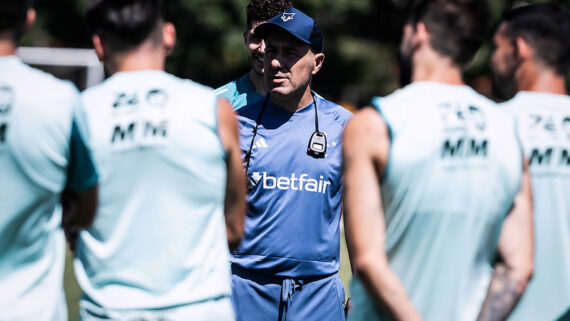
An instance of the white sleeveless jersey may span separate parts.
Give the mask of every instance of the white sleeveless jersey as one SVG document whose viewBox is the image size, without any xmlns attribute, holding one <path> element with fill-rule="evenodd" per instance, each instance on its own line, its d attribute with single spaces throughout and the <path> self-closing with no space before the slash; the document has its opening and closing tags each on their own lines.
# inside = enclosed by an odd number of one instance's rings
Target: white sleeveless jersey
<svg viewBox="0 0 570 321">
<path fill-rule="evenodd" d="M 67 314 L 63 289 L 63 279 L 65 255 L 65 240 L 61 226 L 61 211 L 58 205 L 61 191 L 66 188 L 78 193 L 96 185 L 97 177 L 79 131 L 83 124 L 79 110 L 79 94 L 71 83 L 62 81 L 22 63 L 18 57 L 0 57 L 0 320 L 67 320 Z"/>
<path fill-rule="evenodd" d="M 187 80 L 182 80 L 162 71 L 118 72 L 103 83 L 84 92 L 82 96 L 90 128 L 94 159 L 100 175 L 100 202 L 93 227 L 80 234 L 75 265 L 78 281 L 85 294 L 83 302 L 109 311 L 118 310 L 163 309 L 226 296 L 230 293 L 229 262 L 223 210 L 226 176 L 225 154 L 217 130 L 217 105 L 213 90 Z"/>
<path fill-rule="evenodd" d="M 390 265 L 403 284 L 411 300 L 425 320 L 475 320 L 483 301 L 491 278 L 493 261 L 502 224 L 520 188 L 522 176 L 522 151 L 517 141 L 515 127 L 511 117 L 496 109 L 496 105 L 468 87 L 426 82 L 416 82 L 384 98 L 373 100 L 389 128 L 391 137 L 390 153 L 385 173 L 381 182 L 382 200 L 386 226 L 386 250 Z M 349 320 L 382 320 L 387 319 L 371 301 L 358 280 L 353 284 L 354 313 Z"/>
<path fill-rule="evenodd" d="M 523 296 L 511 316 L 510 320 L 553 320 L 559 317 L 570 308 L 570 96 L 533 92 L 519 92 L 511 101 L 502 104 L 506 110 L 514 115 L 518 123 L 519 133 L 527 160 L 529 159 L 533 197 L 535 236 L 535 255 L 533 276 Z"/>
</svg>

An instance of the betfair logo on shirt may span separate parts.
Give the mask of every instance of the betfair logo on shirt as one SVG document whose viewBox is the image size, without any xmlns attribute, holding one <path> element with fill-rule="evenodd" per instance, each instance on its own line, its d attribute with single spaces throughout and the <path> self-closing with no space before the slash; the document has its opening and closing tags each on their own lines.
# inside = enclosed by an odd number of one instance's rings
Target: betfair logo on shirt
<svg viewBox="0 0 570 321">
<path fill-rule="evenodd" d="M 268 175 L 266 172 L 261 173 L 255 172 L 250 175 L 250 180 L 254 186 L 258 186 L 261 182 L 261 187 L 265 190 L 272 190 L 276 189 L 281 190 L 307 191 L 325 194 L 328 186 L 332 183 L 323 179 L 323 175 L 318 179 L 309 178 L 309 174 L 303 173 L 297 177 L 295 173 L 292 173 L 290 177 L 277 177 Z"/>
<path fill-rule="evenodd" d="M 294 19 L 295 13 L 283 13 L 281 17 L 282 21 L 285 22 L 289 21 Z"/>
</svg>

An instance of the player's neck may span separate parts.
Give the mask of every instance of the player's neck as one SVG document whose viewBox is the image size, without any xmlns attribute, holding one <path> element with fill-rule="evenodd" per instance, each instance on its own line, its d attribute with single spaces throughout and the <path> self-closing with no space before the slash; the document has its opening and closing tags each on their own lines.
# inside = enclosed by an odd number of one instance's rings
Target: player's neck
<svg viewBox="0 0 570 321">
<path fill-rule="evenodd" d="M 165 56 L 160 48 L 149 48 L 147 43 L 135 49 L 127 52 L 114 55 L 106 62 L 107 67 L 110 73 L 147 70 L 164 70 L 165 62 Z"/>
<path fill-rule="evenodd" d="M 419 81 L 429 81 L 455 85 L 464 85 L 462 74 L 460 67 L 453 63 L 450 58 L 441 56 L 431 49 L 427 49 L 414 55 L 414 62 L 413 64 L 414 68 L 412 74 L 412 82 Z"/>
<path fill-rule="evenodd" d="M 540 68 L 539 66 L 533 65 L 517 74 L 517 86 L 520 91 L 540 92 L 567 95 L 568 93 L 566 89 L 565 78 L 557 74 L 551 69 Z"/>
<path fill-rule="evenodd" d="M 286 96 L 282 96 L 277 94 L 271 94 L 271 101 L 276 105 L 286 110 L 291 113 L 295 113 L 298 110 L 308 105 L 313 101 L 313 97 L 311 93 L 310 86 L 307 86 L 304 91 L 300 92 L 303 94 L 297 94 L 293 93 Z"/>
<path fill-rule="evenodd" d="M 0 56 L 4 56 L 15 55 L 16 51 L 16 46 L 13 41 L 9 38 L 4 37 L 4 35 L 0 34 Z"/>
<path fill-rule="evenodd" d="M 265 75 L 261 74 L 256 73 L 252 68 L 248 74 L 248 78 L 252 85 L 256 93 L 257 93 L 264 96 L 267 95 L 268 91 L 266 88 L 264 76 Z"/>
</svg>

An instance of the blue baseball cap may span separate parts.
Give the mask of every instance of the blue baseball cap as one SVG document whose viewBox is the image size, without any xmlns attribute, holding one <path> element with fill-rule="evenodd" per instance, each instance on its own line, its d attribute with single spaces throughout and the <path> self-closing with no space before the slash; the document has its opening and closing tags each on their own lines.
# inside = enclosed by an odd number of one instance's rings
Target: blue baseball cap
<svg viewBox="0 0 570 321">
<path fill-rule="evenodd" d="M 272 18 L 266 22 L 256 27 L 254 33 L 255 35 L 263 38 L 274 28 L 279 28 L 289 33 L 304 43 L 309 45 L 318 53 L 323 53 L 323 38 L 321 29 L 313 19 L 302 12 L 292 7 L 282 13 Z"/>
</svg>

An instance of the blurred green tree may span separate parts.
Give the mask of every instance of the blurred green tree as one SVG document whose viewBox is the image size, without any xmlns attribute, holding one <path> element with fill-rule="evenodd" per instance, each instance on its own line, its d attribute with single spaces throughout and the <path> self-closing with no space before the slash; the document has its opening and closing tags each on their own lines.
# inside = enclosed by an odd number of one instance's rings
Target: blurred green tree
<svg viewBox="0 0 570 321">
<path fill-rule="evenodd" d="M 314 17 L 324 31 L 326 60 L 322 72 L 314 78 L 314 88 L 325 97 L 349 105 L 355 106 L 367 101 L 372 94 L 383 95 L 390 93 L 398 87 L 398 70 L 396 54 L 401 35 L 401 29 L 413 0 L 292 0 L 296 7 Z M 183 78 L 190 78 L 214 88 L 236 78 L 248 70 L 246 51 L 243 42 L 243 32 L 245 28 L 245 8 L 250 0 L 165 0 L 165 16 L 177 26 L 178 40 L 177 47 L 167 61 L 167 70 Z M 24 39 L 24 45 L 37 46 L 51 46 L 87 48 L 91 46 L 88 31 L 82 17 L 83 11 L 88 0 L 37 0 L 38 23 Z M 492 49 L 491 40 L 491 31 L 488 39 L 465 74 L 467 82 L 488 94 L 491 75 L 488 61 Z M 490 0 L 495 27 L 503 11 L 519 1 L 509 0 Z M 569 6 L 570 0 L 561 0 Z M 545 2 L 539 0 L 529 2 Z"/>
</svg>

